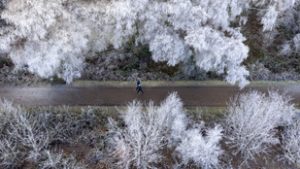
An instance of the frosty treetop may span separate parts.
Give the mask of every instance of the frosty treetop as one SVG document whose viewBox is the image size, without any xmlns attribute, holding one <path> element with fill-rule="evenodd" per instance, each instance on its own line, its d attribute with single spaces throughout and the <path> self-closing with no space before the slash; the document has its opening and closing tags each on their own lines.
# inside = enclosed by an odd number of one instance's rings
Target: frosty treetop
<svg viewBox="0 0 300 169">
<path fill-rule="evenodd" d="M 136 44 L 148 45 L 154 61 L 165 61 L 172 66 L 193 57 L 196 65 L 207 71 L 214 71 L 220 74 L 226 73 L 226 79 L 230 84 L 238 83 L 242 88 L 247 82 L 246 77 L 250 73 L 241 65 L 248 55 L 248 47 L 243 43 L 245 39 L 240 30 L 247 20 L 247 11 L 254 9 L 258 11 L 264 31 L 271 31 L 276 25 L 277 18 L 283 13 L 294 6 L 297 0 L 164 0 L 74 0 L 7 0 L 3 2 L 5 7 L 1 14 L 1 18 L 9 24 L 0 28 L 0 53 L 7 53 L 18 69 L 27 66 L 28 70 L 44 78 L 48 78 L 55 75 L 64 79 L 69 83 L 75 78 L 79 78 L 84 65 L 84 60 L 93 53 L 103 51 L 112 46 L 117 49 L 124 47 L 130 39 L 134 39 Z"/>
</svg>

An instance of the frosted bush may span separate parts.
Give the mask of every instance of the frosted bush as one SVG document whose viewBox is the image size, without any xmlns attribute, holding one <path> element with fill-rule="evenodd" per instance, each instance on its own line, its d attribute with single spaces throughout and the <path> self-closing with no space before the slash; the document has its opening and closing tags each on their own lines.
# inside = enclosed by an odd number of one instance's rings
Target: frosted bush
<svg viewBox="0 0 300 169">
<path fill-rule="evenodd" d="M 151 102 L 144 111 L 140 103 L 136 102 L 132 102 L 127 108 L 127 109 L 123 115 L 123 119 L 126 127 L 123 129 L 118 127 L 115 121 L 110 118 L 110 127 L 109 132 L 111 136 L 108 139 L 109 147 L 108 151 L 112 159 L 118 161 L 114 164 L 119 168 L 129 168 L 133 167 L 142 168 L 153 168 L 155 164 L 159 163 L 162 158 L 160 151 L 166 146 L 172 144 L 172 141 L 177 141 L 172 139 L 173 135 L 175 140 L 180 133 L 184 131 L 185 127 L 184 121 L 186 116 L 183 113 L 182 103 L 175 93 L 173 93 L 156 108 Z"/>
<path fill-rule="evenodd" d="M 193 162 L 199 166 L 204 169 L 217 168 L 219 168 L 219 156 L 222 155 L 223 151 L 220 146 L 220 142 L 222 139 L 222 130 L 219 126 L 215 126 L 217 127 L 207 130 L 206 135 L 207 136 L 203 136 L 203 135 L 199 128 L 195 128 L 187 130 L 182 138 L 182 142 L 176 147 L 176 151 L 181 155 L 183 164 L 187 164 L 192 161 Z"/>
<path fill-rule="evenodd" d="M 96 128 L 98 123 L 97 118 L 95 115 L 94 109 L 88 108 L 83 109 L 81 114 L 76 113 L 74 114 L 66 107 L 52 109 L 36 108 L 31 112 L 25 111 L 23 107 L 17 106 L 11 102 L 6 100 L 0 100 L 0 168 L 10 169 L 13 168 L 21 168 L 28 163 L 39 168 L 58 168 L 69 169 L 78 168 L 86 168 L 73 157 L 63 153 L 54 153 L 53 150 L 61 150 L 61 145 L 75 146 L 79 144 L 90 146 L 94 146 L 103 147 L 104 142 L 102 136 Z"/>
<path fill-rule="evenodd" d="M 24 111 L 19 107 L 15 106 L 9 101 L 1 100 L 0 103 L 1 134 L 0 137 L 0 163 L 4 168 L 8 168 L 19 165 L 24 159 L 26 159 L 33 162 L 37 162 L 42 156 L 41 152 L 45 149 L 48 144 L 48 134 L 44 124 L 44 119 L 38 117 L 33 114 L 28 113 Z"/>
<path fill-rule="evenodd" d="M 58 168 L 61 169 L 85 169 L 86 167 L 82 164 L 81 163 L 76 161 L 76 160 L 73 156 L 69 157 L 64 157 L 66 156 L 62 154 L 64 153 L 54 153 L 49 151 L 45 151 L 46 156 L 46 160 L 41 162 L 40 165 L 40 169 Z"/>
<path fill-rule="evenodd" d="M 281 126 L 285 126 L 291 124 L 294 115 L 296 111 L 294 105 L 290 103 L 290 99 L 276 92 L 269 92 L 268 95 L 258 92 L 254 91 L 247 93 L 243 94 L 234 99 L 229 106 L 228 110 L 228 114 L 225 125 L 226 136 L 228 140 L 227 144 L 233 149 L 236 155 L 240 154 L 244 161 L 253 160 L 256 155 L 261 154 L 268 153 L 271 146 L 279 143 L 279 139 L 276 135 L 276 127 Z"/>
<path fill-rule="evenodd" d="M 300 163 L 300 123 L 298 119 L 294 121 L 292 125 L 291 125 L 286 129 L 282 139 L 283 141 L 284 156 L 289 162 L 297 165 L 297 167 Z"/>
<path fill-rule="evenodd" d="M 205 129 L 204 125 L 189 124 L 182 107 L 182 103 L 176 94 L 172 93 L 158 106 L 154 106 L 152 102 L 145 108 L 138 102 L 133 102 L 129 104 L 122 118 L 124 122 L 124 128 L 119 127 L 117 123 L 111 119 L 109 123 L 109 133 L 107 138 L 108 146 L 107 150 L 109 154 L 110 160 L 116 168 L 130 168 L 134 167 L 139 168 L 155 168 L 161 164 L 165 157 L 162 153 L 162 151 L 167 149 L 174 150 L 172 156 L 177 157 L 178 162 L 177 167 L 187 167 L 191 162 L 196 165 L 207 169 L 217 167 L 219 166 L 219 157 L 223 152 L 219 144 L 222 138 L 222 128 L 218 126 L 210 129 Z M 205 130 L 207 135 L 203 135 L 202 131 Z"/>
<path fill-rule="evenodd" d="M 0 142 L 0 154 L 1 152 L 0 159 L 0 164 L 1 168 L 9 169 L 10 168 L 18 167 L 18 162 L 21 161 L 22 156 L 16 144 L 16 143 L 13 142 L 13 140 L 7 139 L 2 139 Z"/>
</svg>

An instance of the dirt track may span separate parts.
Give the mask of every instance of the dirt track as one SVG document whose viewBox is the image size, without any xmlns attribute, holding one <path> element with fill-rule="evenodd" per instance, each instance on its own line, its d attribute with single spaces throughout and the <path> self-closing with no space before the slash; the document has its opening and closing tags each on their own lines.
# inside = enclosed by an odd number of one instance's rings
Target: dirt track
<svg viewBox="0 0 300 169">
<path fill-rule="evenodd" d="M 289 85 L 274 85 L 270 86 L 266 85 L 260 85 L 248 87 L 241 91 L 237 87 L 227 86 L 194 86 L 166 87 L 168 86 L 160 87 L 144 87 L 145 94 L 138 96 L 136 95 L 134 87 L 104 87 L 106 86 L 79 87 L 60 85 L 45 87 L 0 87 L 0 97 L 13 101 L 18 104 L 26 106 L 58 106 L 56 105 L 85 106 L 89 105 L 96 106 L 114 106 L 125 105 L 129 102 L 135 99 L 145 101 L 152 100 L 157 103 L 165 98 L 170 93 L 176 90 L 186 106 L 225 106 L 229 99 L 230 98 L 239 93 L 251 89 L 259 90 L 265 92 L 269 89 L 277 89 L 290 95 L 294 98 L 293 102 L 300 105 L 300 84 L 291 84 Z"/>
</svg>

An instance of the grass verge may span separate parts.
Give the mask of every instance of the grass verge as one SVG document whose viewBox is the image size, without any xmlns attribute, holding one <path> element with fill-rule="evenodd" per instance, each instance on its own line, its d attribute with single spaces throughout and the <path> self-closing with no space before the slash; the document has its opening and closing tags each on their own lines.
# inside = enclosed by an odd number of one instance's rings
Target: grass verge
<svg viewBox="0 0 300 169">
<path fill-rule="evenodd" d="M 148 87 L 153 87 L 172 86 L 176 87 L 187 86 L 233 86 L 223 81 L 142 81 L 143 86 Z M 135 81 L 82 81 L 78 80 L 78 81 L 73 82 L 72 86 L 81 87 L 104 86 L 121 87 L 130 87 L 135 86 Z M 293 85 L 299 85 L 300 81 L 252 81 L 249 85 L 249 87 L 254 86 L 268 86 L 272 85 L 272 86 Z"/>
</svg>

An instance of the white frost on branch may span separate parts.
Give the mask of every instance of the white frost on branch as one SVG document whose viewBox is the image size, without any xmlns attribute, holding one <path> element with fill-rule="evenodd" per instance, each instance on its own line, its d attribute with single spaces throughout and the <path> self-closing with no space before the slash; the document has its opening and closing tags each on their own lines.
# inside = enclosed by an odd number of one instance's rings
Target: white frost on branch
<svg viewBox="0 0 300 169">
<path fill-rule="evenodd" d="M 56 168 L 65 169 L 84 169 L 87 167 L 85 166 L 79 162 L 76 161 L 75 157 L 72 156 L 68 157 L 64 157 L 67 156 L 62 153 L 54 153 L 47 150 L 48 151 L 45 151 L 46 160 L 40 162 L 40 166 L 39 164 L 40 169 L 47 169 L 51 168 L 56 169 Z"/>
<path fill-rule="evenodd" d="M 25 0 L 19 1 L 13 0 L 10 1 L 1 15 L 2 18 L 13 26 L 10 27 L 11 31 L 3 36 L 0 41 L 3 43 L 1 47 L 1 52 L 8 51 L 9 56 L 18 68 L 27 67 L 29 71 L 35 73 L 44 78 L 49 78 L 55 75 L 63 78 L 68 82 L 72 81 L 72 78 L 79 77 L 80 74 L 76 73 L 71 73 L 71 76 L 65 77 L 66 70 L 63 65 L 71 65 L 72 72 L 81 72 L 83 65 L 84 58 L 83 56 L 87 49 L 89 30 L 85 26 L 80 24 L 73 15 L 66 11 L 62 5 L 63 1 L 61 0 L 56 1 L 36 0 Z"/>
<path fill-rule="evenodd" d="M 118 161 L 114 164 L 119 168 L 129 168 L 134 167 L 146 169 L 147 168 L 153 168 L 154 164 L 158 163 L 161 159 L 160 151 L 166 146 L 176 141 L 185 128 L 185 115 L 183 112 L 183 107 L 182 103 L 175 93 L 173 93 L 156 108 L 151 102 L 144 112 L 141 102 L 132 102 L 127 108 L 127 109 L 123 115 L 125 126 L 124 130 L 118 127 L 115 121 L 110 120 L 109 134 L 111 135 L 108 139 L 109 147 L 108 151 L 114 161 Z"/>
<path fill-rule="evenodd" d="M 178 62 L 183 61 L 185 60 L 188 55 L 189 57 L 189 51 L 182 40 L 178 37 L 175 35 L 157 35 L 154 39 L 154 40 L 150 42 L 150 46 L 149 47 L 152 52 L 152 56 L 153 60 L 157 62 L 160 61 L 166 61 L 168 65 L 175 66 Z"/>
<path fill-rule="evenodd" d="M 299 119 L 296 119 L 293 123 L 293 124 L 288 127 L 285 131 L 282 138 L 283 142 L 284 156 L 289 162 L 297 165 L 298 167 L 300 163 L 300 123 Z"/>
<path fill-rule="evenodd" d="M 146 12 L 142 13 L 138 19 L 140 24 L 139 29 L 139 36 L 138 41 L 144 44 L 150 44 L 150 50 L 155 61 L 164 61 L 173 66 L 194 56 L 195 60 L 197 66 L 206 71 L 214 71 L 220 74 L 227 74 L 229 83 L 233 84 L 237 83 L 242 88 L 247 82 L 246 77 L 248 74 L 247 70 L 235 75 L 229 74 L 228 69 L 240 68 L 242 63 L 248 57 L 248 47 L 243 43 L 245 39 L 238 29 L 233 29 L 229 27 L 231 20 L 241 13 L 237 12 L 235 17 L 231 16 L 228 10 L 232 4 L 227 1 L 194 1 L 172 0 L 165 2 L 158 2 L 154 1 L 150 2 Z"/>
<path fill-rule="evenodd" d="M 19 165 L 22 160 L 26 159 L 32 162 L 36 162 L 40 159 L 42 155 L 42 151 L 48 146 L 48 134 L 46 129 L 44 125 L 45 121 L 39 119 L 32 114 L 24 111 L 20 107 L 14 106 L 11 102 L 4 100 L 0 100 L 0 124 L 1 128 L 0 153 L 0 165 L 5 168 L 12 168 L 16 165 Z"/>
<path fill-rule="evenodd" d="M 299 0 L 270 1 L 246 0 L 169 0 L 165 1 L 155 0 L 119 0 L 103 1 L 91 0 L 87 1 L 81 0 L 10 0 L 1 14 L 1 18 L 11 25 L 7 31 L 0 30 L 0 53 L 7 53 L 13 61 L 17 69 L 25 67 L 30 71 L 44 78 L 55 76 L 62 78 L 69 83 L 75 78 L 79 78 L 84 65 L 85 58 L 92 56 L 96 52 L 100 52 L 112 46 L 116 49 L 125 47 L 128 41 L 135 39 L 136 44 L 148 45 L 155 61 L 164 61 L 173 66 L 195 55 L 197 66 L 206 71 L 214 71 L 227 75 L 226 80 L 232 84 L 236 83 L 243 87 L 246 83 L 248 72 L 241 64 L 248 57 L 248 47 L 243 43 L 245 39 L 238 28 L 244 25 L 232 24 L 242 22 L 245 18 L 243 12 L 256 8 L 261 10 L 257 11 L 263 16 L 261 20 L 265 30 L 273 29 L 278 18 L 281 14 L 294 6 Z"/>
<path fill-rule="evenodd" d="M 251 10 L 255 10 L 258 12 L 258 16 L 261 17 L 261 23 L 263 26 L 263 31 L 273 31 L 276 26 L 277 20 L 283 16 L 286 13 L 290 12 L 290 10 L 300 2 L 299 0 L 245 0 L 244 2 L 246 3 L 250 11 Z"/>
<path fill-rule="evenodd" d="M 107 140 L 109 145 L 107 149 L 110 155 L 110 158 L 117 168 L 131 168 L 133 167 L 145 169 L 150 168 L 155 168 L 155 166 L 159 165 L 164 156 L 162 155 L 162 151 L 168 149 L 175 150 L 172 155 L 177 157 L 178 162 L 177 167 L 186 167 L 191 162 L 206 169 L 217 167 L 219 166 L 219 157 L 223 152 L 220 145 L 220 142 L 222 138 L 222 128 L 218 126 L 211 129 L 205 129 L 207 135 L 203 135 L 204 125 L 189 125 L 189 122 L 183 110 L 182 103 L 176 94 L 172 93 L 158 106 L 154 106 L 152 102 L 145 108 L 138 102 L 134 102 L 129 105 L 122 118 L 124 122 L 124 128 L 119 127 L 117 123 L 110 119 L 109 132 Z"/>
<path fill-rule="evenodd" d="M 275 8 L 275 6 L 271 6 L 269 7 L 268 8 L 268 9 L 266 13 L 262 18 L 263 27 L 263 31 L 269 31 L 273 30 L 273 29 L 275 26 L 278 15 L 278 13 Z"/>
<path fill-rule="evenodd" d="M 196 63 L 199 67 L 207 71 L 215 71 L 218 73 L 224 73 L 225 69 L 227 69 L 227 75 L 226 80 L 232 84 L 236 83 L 238 82 L 240 87 L 244 87 L 247 83 L 246 76 L 249 75 L 248 71 L 242 66 L 239 65 L 247 58 L 249 49 L 243 43 L 244 39 L 242 35 L 232 29 L 232 37 L 227 37 L 221 32 L 215 30 L 208 27 L 205 27 L 196 31 L 191 31 L 185 38 L 187 44 L 193 47 L 195 53 Z"/>
<path fill-rule="evenodd" d="M 193 128 L 186 131 L 185 132 L 184 136 L 182 136 L 182 140 L 180 144 L 176 147 L 176 151 L 181 155 L 182 161 L 183 164 L 187 164 L 191 161 L 198 165 L 199 166 L 204 169 L 207 169 L 218 168 L 219 164 L 219 156 L 222 155 L 223 151 L 220 146 L 220 142 L 222 139 L 222 133 L 220 133 L 224 130 L 219 126 L 215 126 L 217 127 L 210 129 L 206 131 L 206 136 L 203 136 L 201 131 L 200 128 Z"/>
<path fill-rule="evenodd" d="M 279 19 L 278 24 L 281 28 L 285 30 L 282 37 L 280 38 L 284 43 L 282 44 L 280 54 L 282 54 L 286 56 L 295 57 L 293 56 L 299 54 L 300 50 L 300 36 L 299 32 L 300 28 L 299 24 L 298 24 L 300 20 L 299 6 L 300 4 L 298 4 L 297 7 L 292 9 L 287 12 Z M 287 31 L 288 33 L 288 34 L 286 33 Z"/>
<path fill-rule="evenodd" d="M 243 94 L 233 100 L 229 106 L 228 110 L 228 116 L 226 120 L 225 126 L 226 136 L 227 137 L 229 146 L 234 149 L 236 154 L 240 154 L 245 162 L 249 160 L 253 160 L 256 155 L 263 153 L 268 153 L 270 146 L 274 145 L 279 143 L 279 139 L 276 135 L 276 131 L 275 128 L 279 126 L 285 126 L 291 124 L 294 115 L 296 111 L 294 105 L 290 103 L 290 99 L 275 92 L 269 92 L 268 95 L 254 91 L 244 94 Z"/>
</svg>

